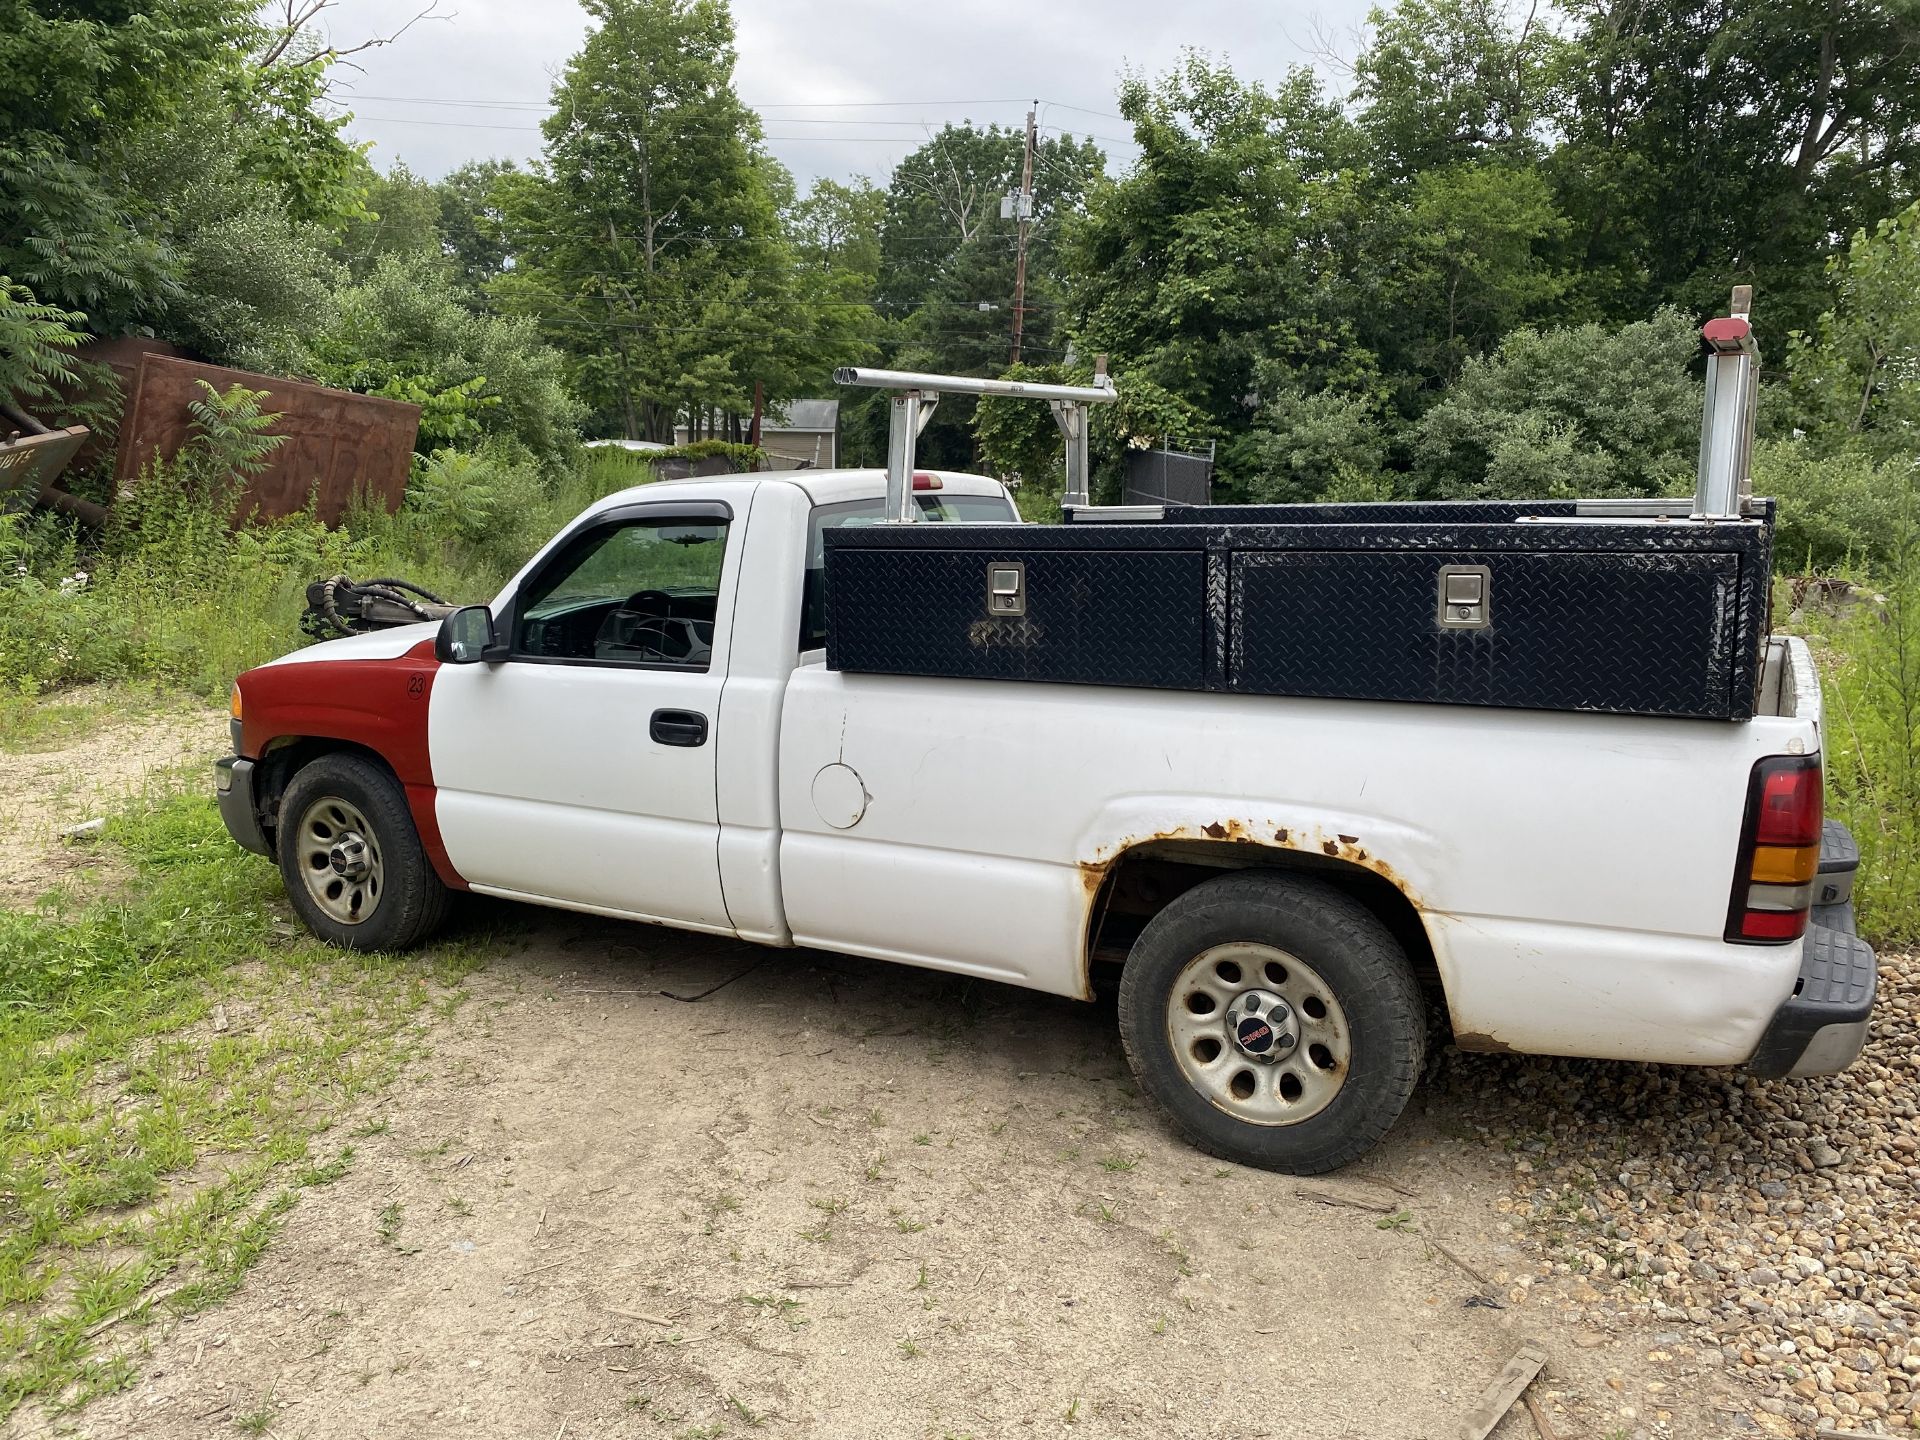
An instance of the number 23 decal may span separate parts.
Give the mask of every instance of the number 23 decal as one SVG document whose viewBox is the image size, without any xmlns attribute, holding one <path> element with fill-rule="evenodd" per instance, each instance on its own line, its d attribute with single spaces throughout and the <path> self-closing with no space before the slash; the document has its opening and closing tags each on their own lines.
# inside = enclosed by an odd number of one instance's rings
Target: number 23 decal
<svg viewBox="0 0 1920 1440">
<path fill-rule="evenodd" d="M 409 678 L 407 690 L 409 696 L 418 697 L 425 693 L 426 685 L 424 676 L 416 674 Z"/>
</svg>

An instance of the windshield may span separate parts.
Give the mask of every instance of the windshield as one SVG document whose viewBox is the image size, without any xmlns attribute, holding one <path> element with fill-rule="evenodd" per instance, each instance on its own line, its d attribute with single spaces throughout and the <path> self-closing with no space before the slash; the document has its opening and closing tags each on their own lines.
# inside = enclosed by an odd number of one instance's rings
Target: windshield
<svg viewBox="0 0 1920 1440">
<path fill-rule="evenodd" d="M 810 516 L 799 647 L 803 651 L 820 648 L 825 645 L 826 629 L 824 605 L 824 531 L 831 529 L 884 523 L 885 501 L 880 497 L 816 506 Z M 915 496 L 923 520 L 938 523 L 1017 523 L 1019 517 L 1010 499 L 1003 495 L 956 495 L 920 493 Z"/>
</svg>

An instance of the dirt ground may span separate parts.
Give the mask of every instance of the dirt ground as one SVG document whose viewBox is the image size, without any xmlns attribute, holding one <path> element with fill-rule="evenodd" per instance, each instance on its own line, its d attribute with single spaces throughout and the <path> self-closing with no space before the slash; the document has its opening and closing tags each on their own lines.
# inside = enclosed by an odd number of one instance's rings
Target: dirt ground
<svg viewBox="0 0 1920 1440">
<path fill-rule="evenodd" d="M 1216 1163 L 1163 1131 L 1124 1068 L 1110 1002 L 1091 1006 L 926 972 L 474 901 L 460 927 L 495 950 L 406 1082 L 317 1144 L 356 1152 L 343 1178 L 305 1190 L 266 1256 L 224 1306 L 120 1337 L 141 1364 L 136 1384 L 56 1422 L 19 1411 L 7 1433 L 132 1437 L 589 1437 L 1098 1435 L 1424 1440 L 1449 1436 L 1523 1340 L 1538 1339 L 1552 1359 L 1534 1393 L 1562 1440 L 1722 1436 L 1752 1428 L 1716 1352 L 1689 1333 L 1623 1317 L 1509 1212 L 1515 1160 L 1475 1131 L 1474 1092 L 1501 1085 L 1499 1062 L 1451 1053 L 1382 1148 L 1342 1175 L 1309 1182 Z M 180 756 L 218 753 L 219 716 L 109 726 L 66 748 L 7 758 L 0 833 L 15 904 L 72 863 L 51 833 Z M 1512 1440 L 1537 1433 L 1517 1406 L 1494 1434 Z"/>
<path fill-rule="evenodd" d="M 1652 1331 L 1589 1329 L 1560 1281 L 1512 1287 L 1543 1258 L 1499 1222 L 1510 1162 L 1484 1145 L 1452 1138 L 1462 1118 L 1419 1101 L 1379 1153 L 1340 1176 L 1312 1183 L 1218 1164 L 1163 1133 L 1127 1076 L 1108 1006 L 1088 1006 L 928 973 L 491 906 L 483 918 L 528 926 L 480 976 L 413 1081 L 362 1120 L 349 1175 L 303 1196 L 282 1237 L 226 1306 L 160 1332 L 136 1385 L 68 1422 L 87 1436 L 195 1437 L 262 1424 L 277 1437 L 875 1435 L 1319 1436 L 1387 1440 L 1446 1437 L 1525 1337 L 1542 1341 L 1553 1359 L 1541 1393 L 1562 1437 L 1729 1434 L 1718 1363 Z M 691 994 L 748 971 L 698 1003 L 659 993 Z M 1535 1433 L 1518 1409 L 1497 1435 Z"/>
<path fill-rule="evenodd" d="M 185 761 L 210 761 L 226 751 L 226 715 L 219 711 L 151 703 L 144 714 L 103 721 L 97 713 L 125 699 L 97 688 L 70 693 L 58 708 L 71 718 L 50 740 L 0 752 L 0 906 L 23 907 L 87 870 L 111 863 L 88 838 L 64 842 L 61 833 L 115 811 Z"/>
</svg>

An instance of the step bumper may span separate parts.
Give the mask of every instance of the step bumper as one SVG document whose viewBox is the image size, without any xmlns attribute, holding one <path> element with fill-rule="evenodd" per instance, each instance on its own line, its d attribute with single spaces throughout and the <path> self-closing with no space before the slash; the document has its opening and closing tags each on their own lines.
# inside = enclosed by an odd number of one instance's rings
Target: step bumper
<svg viewBox="0 0 1920 1440">
<path fill-rule="evenodd" d="M 1806 934 L 1799 977 L 1794 992 L 1777 1010 L 1747 1068 L 1762 1079 L 1837 1073 L 1855 1061 L 1864 1046 L 1877 985 L 1877 962 L 1871 947 L 1852 932 L 1852 903 L 1844 901 L 1834 907 L 1845 925 L 1814 924 Z"/>
</svg>

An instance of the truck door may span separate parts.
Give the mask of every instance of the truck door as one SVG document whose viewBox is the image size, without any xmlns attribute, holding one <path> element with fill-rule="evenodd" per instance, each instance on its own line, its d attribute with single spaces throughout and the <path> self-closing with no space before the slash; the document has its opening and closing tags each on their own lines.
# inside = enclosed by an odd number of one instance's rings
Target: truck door
<svg viewBox="0 0 1920 1440">
<path fill-rule="evenodd" d="M 428 733 L 438 822 L 450 860 L 473 889 L 731 933 L 720 885 L 716 791 L 717 719 L 726 666 L 739 534 L 729 505 L 711 500 L 632 504 L 595 517 L 553 548 L 524 579 L 494 624 L 507 656 L 496 663 L 441 666 L 432 691 Z"/>
</svg>

